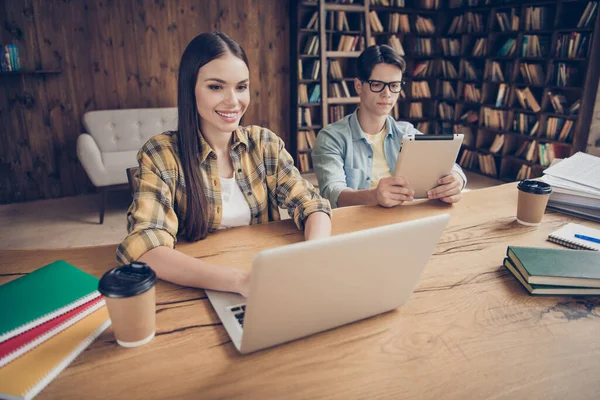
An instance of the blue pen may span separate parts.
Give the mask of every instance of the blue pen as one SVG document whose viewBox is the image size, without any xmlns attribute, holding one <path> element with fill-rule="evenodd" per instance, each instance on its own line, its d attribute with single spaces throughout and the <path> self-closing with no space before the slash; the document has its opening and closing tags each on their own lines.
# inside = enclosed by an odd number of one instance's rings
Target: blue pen
<svg viewBox="0 0 600 400">
<path fill-rule="evenodd" d="M 577 238 L 584 240 L 585 240 L 596 243 L 600 243 L 600 239 L 584 235 L 578 234 L 573 235 Z"/>
</svg>

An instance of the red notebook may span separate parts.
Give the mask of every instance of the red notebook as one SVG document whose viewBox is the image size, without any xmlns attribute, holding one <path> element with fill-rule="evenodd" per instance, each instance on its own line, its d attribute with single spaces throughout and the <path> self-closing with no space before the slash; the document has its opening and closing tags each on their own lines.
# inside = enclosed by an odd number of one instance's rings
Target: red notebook
<svg viewBox="0 0 600 400">
<path fill-rule="evenodd" d="M 93 312 L 101 307 L 105 304 L 104 298 L 100 296 L 50 320 L 5 341 L 0 344 L 0 367 L 2 367 L 50 338 Z"/>
</svg>

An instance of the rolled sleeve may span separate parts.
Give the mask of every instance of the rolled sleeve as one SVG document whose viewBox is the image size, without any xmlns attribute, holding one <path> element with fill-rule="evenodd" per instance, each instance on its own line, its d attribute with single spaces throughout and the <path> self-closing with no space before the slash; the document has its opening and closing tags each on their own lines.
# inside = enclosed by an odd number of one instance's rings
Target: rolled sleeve
<svg viewBox="0 0 600 400">
<path fill-rule="evenodd" d="M 338 207 L 338 200 L 342 191 L 347 188 L 345 172 L 344 171 L 344 162 L 342 157 L 343 151 L 343 144 L 337 139 L 327 130 L 323 128 L 317 136 L 316 145 L 311 155 L 315 172 L 318 182 L 321 195 L 330 201 L 332 208 Z"/>
<path fill-rule="evenodd" d="M 311 214 L 317 212 L 323 212 L 330 216 L 331 212 L 331 207 L 329 201 L 321 196 L 311 183 L 302 177 L 298 170 L 294 165 L 292 158 L 285 148 L 282 140 L 278 138 L 278 148 L 276 196 L 279 206 L 287 209 L 289 214 L 292 215 L 295 223 L 300 230 L 304 230 L 305 220 Z"/>
<path fill-rule="evenodd" d="M 173 194 L 175 189 L 173 176 L 176 175 L 173 170 L 169 169 L 170 159 L 165 154 L 161 154 L 162 147 L 158 143 L 148 142 L 137 155 L 140 168 L 140 181 L 127 215 L 128 221 L 128 234 L 117 249 L 117 260 L 122 263 L 129 263 L 135 261 L 149 250 L 161 246 L 174 248 L 178 229 L 178 218 L 173 207 Z"/>
</svg>

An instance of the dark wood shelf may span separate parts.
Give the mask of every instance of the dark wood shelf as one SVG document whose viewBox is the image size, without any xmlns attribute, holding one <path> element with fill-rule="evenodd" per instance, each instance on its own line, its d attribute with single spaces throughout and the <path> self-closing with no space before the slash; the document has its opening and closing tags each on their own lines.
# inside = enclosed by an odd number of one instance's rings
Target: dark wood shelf
<svg viewBox="0 0 600 400">
<path fill-rule="evenodd" d="M 4 71 L 0 72 L 0 76 L 7 76 L 28 75 L 43 75 L 58 74 L 62 73 L 62 70 L 56 69 L 58 70 L 28 70 L 8 71 Z"/>
</svg>

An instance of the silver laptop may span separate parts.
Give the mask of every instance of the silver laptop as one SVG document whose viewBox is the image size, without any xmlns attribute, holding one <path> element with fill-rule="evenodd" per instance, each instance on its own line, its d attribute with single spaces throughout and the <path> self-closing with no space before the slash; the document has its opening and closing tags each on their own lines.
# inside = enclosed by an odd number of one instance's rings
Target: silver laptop
<svg viewBox="0 0 600 400">
<path fill-rule="evenodd" d="M 392 310 L 404 304 L 412 293 L 449 220 L 448 213 L 436 216 L 344 234 L 330 238 L 292 244 L 262 251 L 253 258 L 248 299 L 238 294 L 205 290 L 208 296 L 236 348 L 242 353 L 248 353 L 300 338 Z"/>
</svg>

